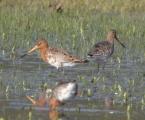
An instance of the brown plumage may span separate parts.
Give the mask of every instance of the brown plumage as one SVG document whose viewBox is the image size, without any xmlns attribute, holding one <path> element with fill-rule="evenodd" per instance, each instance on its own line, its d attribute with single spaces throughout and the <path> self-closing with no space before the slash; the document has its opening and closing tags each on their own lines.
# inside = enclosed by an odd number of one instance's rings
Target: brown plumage
<svg viewBox="0 0 145 120">
<path fill-rule="evenodd" d="M 120 42 L 121 46 L 125 48 L 125 45 L 119 41 L 118 37 L 117 36 L 116 30 L 112 30 L 108 32 L 106 40 L 104 41 L 99 42 L 95 44 L 88 54 L 88 58 L 91 59 L 95 60 L 98 64 L 99 64 L 103 63 L 103 65 L 112 54 L 113 54 L 114 50 L 114 43 L 115 39 L 119 44 Z"/>
<path fill-rule="evenodd" d="M 44 61 L 57 68 L 57 69 L 61 67 L 69 67 L 67 66 L 71 67 L 75 65 L 81 63 L 85 63 L 89 61 L 85 60 L 82 60 L 76 57 L 71 55 L 65 51 L 61 49 L 55 48 L 49 46 L 47 40 L 43 39 L 39 39 L 34 47 L 30 50 L 29 50 L 27 54 L 29 54 L 36 50 L 37 49 L 39 49 L 41 57 Z M 24 54 L 22 57 L 25 56 Z"/>
</svg>

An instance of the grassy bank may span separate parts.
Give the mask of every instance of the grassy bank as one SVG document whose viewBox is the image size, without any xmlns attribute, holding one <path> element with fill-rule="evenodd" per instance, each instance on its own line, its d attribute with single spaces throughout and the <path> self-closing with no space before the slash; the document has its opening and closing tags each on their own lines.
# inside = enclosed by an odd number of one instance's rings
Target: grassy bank
<svg viewBox="0 0 145 120">
<path fill-rule="evenodd" d="M 8 51 L 17 51 L 18 48 L 27 49 L 33 45 L 37 37 L 43 37 L 48 39 L 51 44 L 66 49 L 71 52 L 80 56 L 84 56 L 88 50 L 95 42 L 105 38 L 108 30 L 113 28 L 117 30 L 120 39 L 127 45 L 128 51 L 131 56 L 144 56 L 145 44 L 144 46 L 145 32 L 144 30 L 145 26 L 145 16 L 142 12 L 145 8 L 141 6 L 144 5 L 144 0 L 136 2 L 135 0 L 121 0 L 123 1 L 115 0 L 103 0 L 101 1 L 97 0 L 93 0 L 90 2 L 86 0 L 82 1 L 83 0 L 76 1 L 76 0 L 72 2 L 71 0 L 67 1 L 62 0 L 60 3 L 62 6 L 63 12 L 61 13 L 56 12 L 55 7 L 53 8 L 50 7 L 50 3 L 52 6 L 56 6 L 57 1 L 53 1 L 43 0 L 42 1 L 36 0 L 28 0 L 24 1 L 20 0 L 4 0 L 0 2 L 0 40 L 1 44 L 0 45 L 1 49 Z M 116 53 L 116 54 L 122 56 L 123 52 Z M 121 47 L 117 47 L 117 49 L 121 49 Z"/>
<path fill-rule="evenodd" d="M 57 7 L 57 5 L 61 5 L 62 6 L 64 10 L 83 10 L 83 12 L 86 8 L 87 12 L 89 10 L 93 10 L 107 12 L 113 12 L 126 13 L 133 12 L 133 13 L 137 12 L 141 12 L 145 11 L 145 0 L 111 0 L 40 0 L 24 0 L 26 1 L 20 0 L 1 0 L 0 3 L 0 7 L 2 8 L 7 7 L 11 7 L 28 8 L 28 10 L 31 6 L 31 9 L 46 9 L 50 8 L 50 5 L 53 8 Z"/>
</svg>

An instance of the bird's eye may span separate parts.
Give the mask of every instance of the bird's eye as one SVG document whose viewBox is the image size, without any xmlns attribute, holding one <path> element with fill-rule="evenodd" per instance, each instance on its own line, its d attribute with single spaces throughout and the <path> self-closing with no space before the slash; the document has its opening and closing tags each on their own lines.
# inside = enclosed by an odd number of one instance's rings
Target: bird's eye
<svg viewBox="0 0 145 120">
<path fill-rule="evenodd" d="M 41 45 L 41 42 L 38 42 L 38 45 Z"/>
</svg>

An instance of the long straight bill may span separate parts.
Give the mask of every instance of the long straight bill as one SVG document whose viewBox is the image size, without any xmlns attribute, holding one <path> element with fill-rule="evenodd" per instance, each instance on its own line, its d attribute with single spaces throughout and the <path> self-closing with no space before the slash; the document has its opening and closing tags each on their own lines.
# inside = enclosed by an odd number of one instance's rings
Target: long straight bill
<svg viewBox="0 0 145 120">
<path fill-rule="evenodd" d="M 127 48 L 126 47 L 116 36 L 116 40 L 123 48 Z"/>
<path fill-rule="evenodd" d="M 30 50 L 26 53 L 19 57 L 22 58 L 28 55 L 37 49 L 38 49 L 38 46 L 37 45 L 35 46 Z"/>
</svg>

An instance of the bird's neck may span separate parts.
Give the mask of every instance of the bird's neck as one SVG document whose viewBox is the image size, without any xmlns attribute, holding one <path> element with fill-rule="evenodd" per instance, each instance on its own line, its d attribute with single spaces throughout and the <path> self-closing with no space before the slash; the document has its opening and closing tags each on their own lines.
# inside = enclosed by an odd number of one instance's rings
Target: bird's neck
<svg viewBox="0 0 145 120">
<path fill-rule="evenodd" d="M 107 41 L 113 45 L 114 43 L 114 38 L 107 37 Z"/>
<path fill-rule="evenodd" d="M 41 48 L 40 51 L 41 59 L 42 57 L 43 61 L 47 62 L 47 54 L 48 48 Z"/>
<path fill-rule="evenodd" d="M 57 109 L 57 107 L 62 103 L 54 97 L 51 97 L 49 100 L 49 105 L 51 110 L 56 109 Z"/>
</svg>

